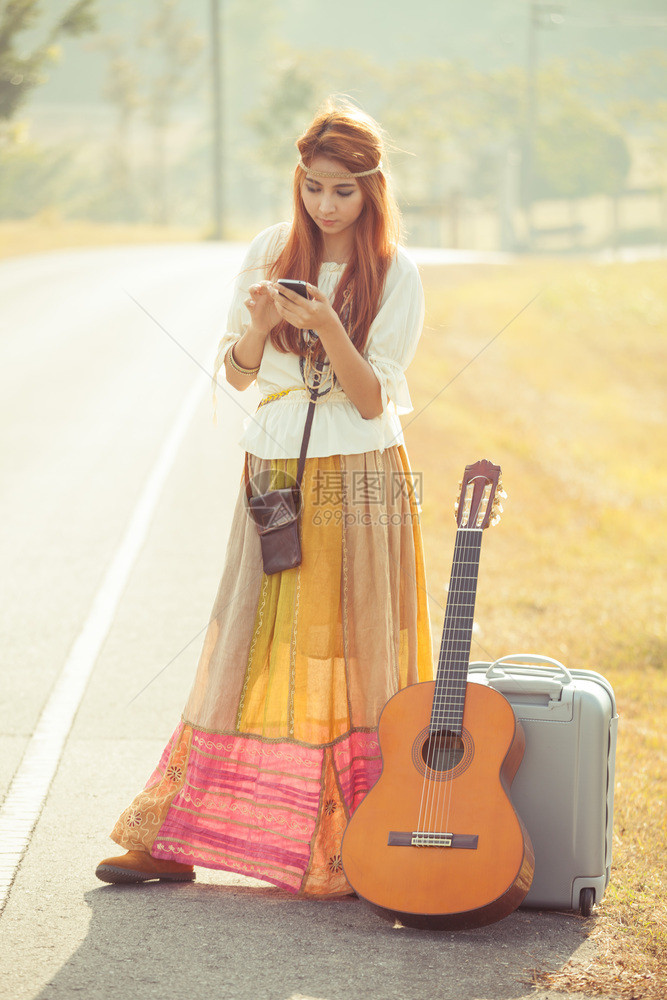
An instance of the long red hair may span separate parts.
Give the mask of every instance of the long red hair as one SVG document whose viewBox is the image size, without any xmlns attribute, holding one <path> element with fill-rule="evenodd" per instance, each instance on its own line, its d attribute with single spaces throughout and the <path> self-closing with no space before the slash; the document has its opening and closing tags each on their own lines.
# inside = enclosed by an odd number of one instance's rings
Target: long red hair
<svg viewBox="0 0 667 1000">
<path fill-rule="evenodd" d="M 352 341 L 359 352 L 363 352 L 371 324 L 378 310 L 389 264 L 395 252 L 399 237 L 399 213 L 383 171 L 356 179 L 363 193 L 363 208 L 356 225 L 353 251 L 336 289 L 333 307 L 342 319 Z M 352 173 L 372 169 L 380 163 L 384 149 L 381 129 L 374 120 L 352 104 L 329 101 L 296 143 L 304 165 L 309 166 L 315 157 L 322 155 L 339 162 Z M 287 242 L 269 270 L 270 278 L 293 277 L 304 279 L 316 286 L 324 250 L 322 234 L 304 207 L 301 191 L 306 175 L 297 164 L 293 181 L 294 215 Z M 269 333 L 273 344 L 281 352 L 305 353 L 302 332 L 282 320 Z"/>
</svg>

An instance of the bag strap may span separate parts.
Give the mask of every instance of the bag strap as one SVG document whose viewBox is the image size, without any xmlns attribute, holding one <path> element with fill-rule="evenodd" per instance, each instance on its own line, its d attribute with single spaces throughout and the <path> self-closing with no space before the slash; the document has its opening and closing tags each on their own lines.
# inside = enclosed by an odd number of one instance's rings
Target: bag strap
<svg viewBox="0 0 667 1000">
<path fill-rule="evenodd" d="M 319 388 L 323 366 L 323 361 L 317 361 L 314 366 L 315 370 L 314 387 L 308 387 L 310 391 L 310 398 L 297 468 L 296 483 L 296 489 L 300 490 L 301 482 L 305 466 L 306 455 L 308 447 L 314 414 L 315 404 L 319 394 Z M 244 466 L 244 476 L 248 501 L 253 497 L 250 484 L 248 462 L 248 454 L 246 451 Z"/>
<path fill-rule="evenodd" d="M 297 467 L 297 474 L 296 478 L 297 488 L 300 489 L 305 463 L 306 456 L 311 430 L 314 414 L 315 404 L 318 397 L 323 363 L 319 361 L 315 363 L 315 384 L 313 388 L 309 387 L 311 399 L 308 409 L 302 442 L 300 454 Z"/>
</svg>

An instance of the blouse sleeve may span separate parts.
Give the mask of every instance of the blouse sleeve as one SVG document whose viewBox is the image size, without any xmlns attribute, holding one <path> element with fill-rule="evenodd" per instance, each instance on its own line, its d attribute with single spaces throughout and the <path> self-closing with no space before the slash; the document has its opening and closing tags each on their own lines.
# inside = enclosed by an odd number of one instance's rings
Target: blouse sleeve
<svg viewBox="0 0 667 1000">
<path fill-rule="evenodd" d="M 425 309 L 423 288 L 417 267 L 400 248 L 388 277 L 380 308 L 371 326 L 364 355 L 373 369 L 380 383 L 383 412 L 387 409 L 388 402 L 392 400 L 398 413 L 407 413 L 413 409 L 406 378 L 404 373 L 414 356 L 423 325 Z"/>
<path fill-rule="evenodd" d="M 225 356 L 229 348 L 242 337 L 249 322 L 249 312 L 244 303 L 249 294 L 250 285 L 265 279 L 268 264 L 273 261 L 280 251 L 280 246 L 288 232 L 290 225 L 282 223 L 264 230 L 257 235 L 251 243 L 235 281 L 226 323 L 225 332 L 219 342 L 213 369 L 212 383 L 213 405 L 214 412 L 213 419 L 216 423 L 216 396 L 217 376 L 223 365 Z"/>
</svg>

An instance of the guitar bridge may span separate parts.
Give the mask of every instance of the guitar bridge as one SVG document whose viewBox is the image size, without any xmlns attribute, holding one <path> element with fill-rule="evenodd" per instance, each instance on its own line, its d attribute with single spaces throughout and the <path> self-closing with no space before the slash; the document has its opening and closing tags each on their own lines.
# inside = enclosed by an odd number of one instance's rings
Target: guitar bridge
<svg viewBox="0 0 667 1000">
<path fill-rule="evenodd" d="M 464 835 L 438 831 L 390 831 L 388 837 L 388 846 L 438 847 L 473 850 L 477 848 L 478 842 L 478 835 Z"/>
<path fill-rule="evenodd" d="M 411 843 L 412 846 L 424 846 L 447 847 L 452 847 L 452 834 L 448 833 L 438 833 L 416 832 L 412 834 Z"/>
</svg>

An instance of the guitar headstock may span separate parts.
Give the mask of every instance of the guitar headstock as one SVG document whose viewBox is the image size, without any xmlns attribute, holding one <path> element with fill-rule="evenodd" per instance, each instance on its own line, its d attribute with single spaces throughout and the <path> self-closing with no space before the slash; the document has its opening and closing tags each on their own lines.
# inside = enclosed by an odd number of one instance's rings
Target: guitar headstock
<svg viewBox="0 0 667 1000">
<path fill-rule="evenodd" d="M 455 508 L 459 528 L 482 529 L 498 523 L 503 508 L 500 499 L 506 499 L 507 495 L 502 486 L 500 467 L 486 460 L 482 460 L 466 467 L 463 478 L 460 483 L 460 492 Z"/>
</svg>

